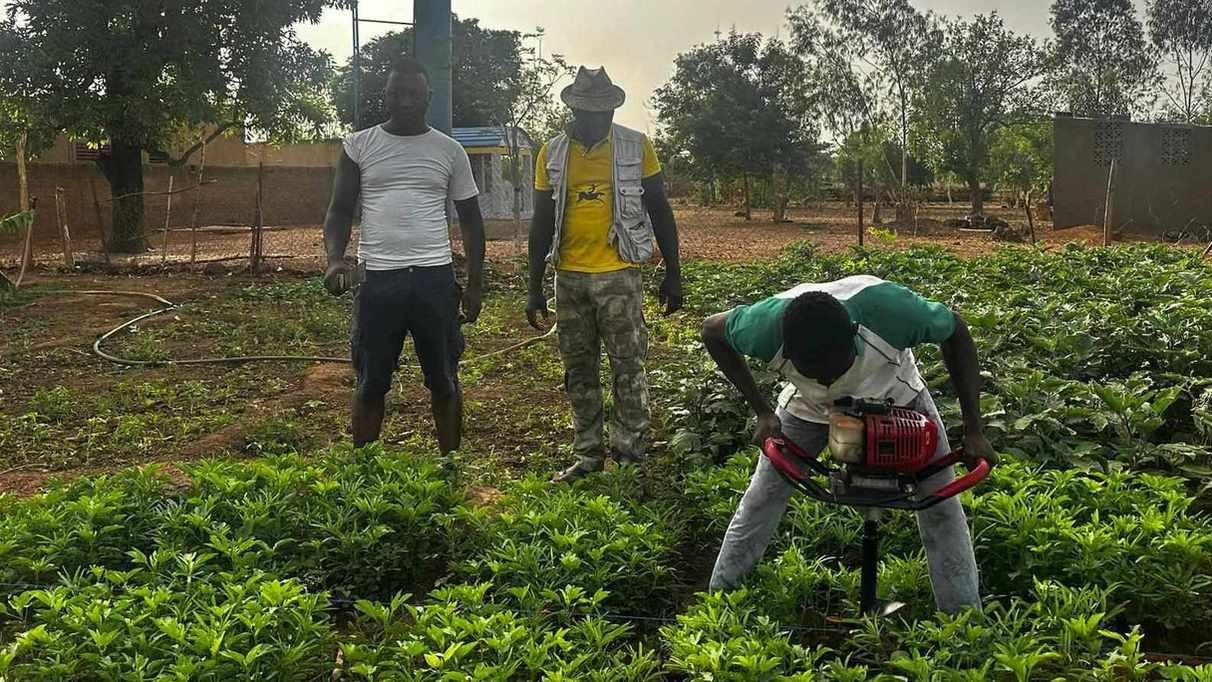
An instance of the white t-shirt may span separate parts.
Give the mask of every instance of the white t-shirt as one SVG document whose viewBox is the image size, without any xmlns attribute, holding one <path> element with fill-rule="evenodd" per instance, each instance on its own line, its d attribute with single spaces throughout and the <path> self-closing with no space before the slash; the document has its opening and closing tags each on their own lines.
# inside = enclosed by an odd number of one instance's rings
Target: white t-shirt
<svg viewBox="0 0 1212 682">
<path fill-rule="evenodd" d="M 388 270 L 416 266 L 438 266 L 452 263 L 452 256 L 447 217 L 447 200 L 460 201 L 477 196 L 478 191 L 474 181 L 467 153 L 457 141 L 432 128 L 424 134 L 412 136 L 392 135 L 378 125 L 347 136 L 343 143 L 344 151 L 360 169 L 362 218 L 357 258 L 370 270 Z"/>
</svg>

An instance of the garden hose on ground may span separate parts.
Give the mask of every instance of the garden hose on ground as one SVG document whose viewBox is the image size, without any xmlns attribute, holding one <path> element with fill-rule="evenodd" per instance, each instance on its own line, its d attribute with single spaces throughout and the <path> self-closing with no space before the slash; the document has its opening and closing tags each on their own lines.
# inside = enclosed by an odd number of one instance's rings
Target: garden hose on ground
<svg viewBox="0 0 1212 682">
<path fill-rule="evenodd" d="M 64 289 L 46 293 L 147 298 L 161 304 L 161 308 L 135 317 L 101 335 L 92 346 L 93 353 L 99 357 L 115 364 L 134 367 L 151 367 L 171 365 L 232 364 L 249 362 L 272 361 L 334 363 L 350 364 L 351 360 L 346 357 L 286 355 L 238 356 L 172 360 L 139 360 L 115 356 L 102 349 L 102 345 L 114 335 L 140 322 L 179 308 L 180 304 L 174 303 L 156 294 L 129 291 L 85 290 Z M 553 323 L 550 329 L 541 335 L 529 338 L 508 347 L 464 359 L 462 363 L 469 363 L 521 349 L 549 337 L 556 331 L 557 325 Z M 550 299 L 548 305 L 552 304 L 555 299 Z"/>
</svg>

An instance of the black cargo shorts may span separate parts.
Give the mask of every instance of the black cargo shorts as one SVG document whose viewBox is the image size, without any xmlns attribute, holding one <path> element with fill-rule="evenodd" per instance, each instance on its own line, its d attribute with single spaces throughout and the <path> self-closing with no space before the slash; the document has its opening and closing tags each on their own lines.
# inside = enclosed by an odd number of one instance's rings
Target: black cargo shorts
<svg viewBox="0 0 1212 682">
<path fill-rule="evenodd" d="M 355 291 L 351 332 L 351 359 L 357 379 L 357 394 L 360 399 L 379 399 L 389 391 L 393 373 L 397 369 L 406 336 L 411 335 L 426 386 L 434 397 L 443 398 L 453 395 L 457 387 L 458 363 L 464 351 L 465 343 L 459 321 L 460 291 L 452 265 L 426 267 L 411 267 L 382 271 L 366 271 L 364 279 Z"/>
</svg>

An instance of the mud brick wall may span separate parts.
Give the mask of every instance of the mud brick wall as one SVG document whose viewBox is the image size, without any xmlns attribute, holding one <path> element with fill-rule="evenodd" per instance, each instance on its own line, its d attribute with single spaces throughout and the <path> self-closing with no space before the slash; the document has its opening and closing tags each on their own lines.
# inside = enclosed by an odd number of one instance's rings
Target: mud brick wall
<svg viewBox="0 0 1212 682">
<path fill-rule="evenodd" d="M 30 194 L 38 198 L 38 217 L 34 238 L 36 244 L 57 243 L 59 237 L 55 221 L 54 188 L 63 187 L 67 223 L 74 239 L 96 239 L 102 234 L 89 182 L 94 185 L 101 205 L 101 218 L 107 229 L 111 220 L 109 184 L 94 166 L 87 164 L 29 164 L 28 169 Z M 308 225 L 323 223 L 331 192 L 333 169 L 329 167 L 266 167 L 263 174 L 265 225 Z M 199 225 L 250 225 L 255 215 L 258 169 L 254 167 L 208 167 L 205 172 L 206 182 L 197 196 Z M 172 175 L 174 190 L 195 186 L 197 169 L 193 167 L 170 168 L 158 165 L 149 165 L 144 168 L 145 192 L 166 192 Z M 0 162 L 0 215 L 8 215 L 18 210 L 16 166 L 11 162 Z M 195 196 L 194 192 L 174 194 L 170 227 L 187 227 L 191 225 Z M 150 232 L 163 227 L 167 202 L 165 195 L 145 196 L 145 225 Z"/>
</svg>

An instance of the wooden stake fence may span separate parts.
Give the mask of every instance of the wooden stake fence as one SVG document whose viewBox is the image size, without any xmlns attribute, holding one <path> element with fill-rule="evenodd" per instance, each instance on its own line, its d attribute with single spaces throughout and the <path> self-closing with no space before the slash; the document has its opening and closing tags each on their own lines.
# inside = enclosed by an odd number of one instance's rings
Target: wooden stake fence
<svg viewBox="0 0 1212 682">
<path fill-rule="evenodd" d="M 173 191 L 174 177 L 170 174 L 169 179 L 167 201 L 164 228 L 164 235 L 162 247 L 162 254 L 161 263 L 164 264 L 166 262 L 169 242 L 170 224 L 172 208 Z"/>
<path fill-rule="evenodd" d="M 67 218 L 66 209 L 63 197 L 65 191 L 63 187 L 56 187 L 55 192 L 56 210 L 56 214 L 60 228 L 63 253 L 64 259 L 64 263 L 68 270 L 73 270 L 75 266 L 74 257 Z"/>
<path fill-rule="evenodd" d="M 1111 162 L 1108 177 L 1105 202 L 1104 219 L 1103 247 L 1110 246 L 1110 228 L 1112 216 L 1113 190 L 1113 183 L 1116 166 L 1116 159 L 1112 158 Z"/>
</svg>

